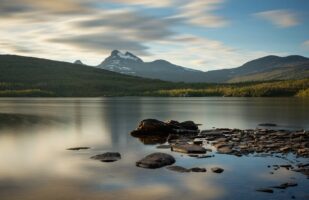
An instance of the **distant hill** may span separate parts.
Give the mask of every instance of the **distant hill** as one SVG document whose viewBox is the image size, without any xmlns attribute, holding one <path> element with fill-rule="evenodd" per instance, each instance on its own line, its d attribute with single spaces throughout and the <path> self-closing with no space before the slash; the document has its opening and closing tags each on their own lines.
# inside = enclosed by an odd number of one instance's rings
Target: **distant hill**
<svg viewBox="0 0 309 200">
<path fill-rule="evenodd" d="M 204 76 L 204 72 L 200 71 L 175 65 L 167 61 L 163 60 L 157 60 L 150 62 L 145 62 L 141 59 L 130 52 L 122 53 L 118 50 L 114 50 L 109 57 L 106 58 L 101 64 L 96 67 L 124 74 L 127 74 L 141 77 L 159 79 L 167 81 L 180 82 L 205 82 L 206 80 Z"/>
<path fill-rule="evenodd" d="M 177 83 L 137 77 L 118 73 L 85 65 L 69 63 L 37 58 L 9 55 L 0 55 L 0 97 L 39 97 L 37 96 L 82 97 L 115 96 L 213 96 L 296 96 L 309 96 L 309 79 L 282 81 L 274 81 L 263 83 L 256 83 L 248 82 L 244 83 L 222 84 L 198 83 Z"/>
<path fill-rule="evenodd" d="M 157 60 L 150 62 L 145 62 L 141 59 L 130 52 L 122 53 L 118 50 L 114 50 L 109 57 L 108 57 L 99 65 L 96 67 L 124 74 L 127 74 L 142 77 L 159 79 L 167 81 L 180 82 L 203 82 L 216 83 L 233 82 L 254 81 L 277 80 L 296 79 L 309 77 L 309 59 L 301 56 L 289 56 L 285 57 L 273 56 L 268 56 L 248 62 L 241 66 L 236 68 L 228 69 L 216 70 L 205 72 L 175 65 L 165 60 Z"/>
<path fill-rule="evenodd" d="M 305 78 L 309 77 L 309 59 L 305 57 L 299 56 L 289 56 L 285 57 L 273 56 L 267 56 L 248 62 L 241 66 L 236 68 L 228 69 L 217 70 L 206 72 L 207 77 L 210 82 L 233 82 L 256 81 L 277 80 L 298 79 Z"/>
<path fill-rule="evenodd" d="M 11 90 L 18 90 L 21 96 L 28 96 L 28 94 L 36 96 L 94 96 L 117 95 L 130 95 L 139 94 L 144 91 L 170 87 L 171 83 L 158 80 L 147 79 L 125 75 L 84 65 L 56 61 L 36 58 L 11 55 L 0 55 L 0 90 L 3 94 L 4 97 L 7 92 L 9 96 L 14 95 L 19 96 Z"/>
</svg>

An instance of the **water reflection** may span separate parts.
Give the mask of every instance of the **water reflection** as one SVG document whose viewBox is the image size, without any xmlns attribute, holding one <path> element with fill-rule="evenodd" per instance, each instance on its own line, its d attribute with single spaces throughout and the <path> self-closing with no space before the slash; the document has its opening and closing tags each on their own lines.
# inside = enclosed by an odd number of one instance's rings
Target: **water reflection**
<svg viewBox="0 0 309 200">
<path fill-rule="evenodd" d="M 180 121 L 191 120 L 203 124 L 202 129 L 215 127 L 242 128 L 254 128 L 258 123 L 271 122 L 291 126 L 309 128 L 306 116 L 309 110 L 308 102 L 296 99 L 283 99 L 274 103 L 272 99 L 254 99 L 248 100 L 240 98 L 116 98 L 70 99 L 35 99 L 0 99 L 0 117 L 2 126 L 0 130 L 0 194 L 1 200 L 29 199 L 168 199 L 263 199 L 269 194 L 254 193 L 255 187 L 266 186 L 272 183 L 289 180 L 290 176 L 296 178 L 300 186 L 290 189 L 285 193 L 276 193 L 274 197 L 283 199 L 292 194 L 298 194 L 297 199 L 304 199 L 308 185 L 306 178 L 299 174 L 279 170 L 273 175 L 269 175 L 268 165 L 282 163 L 282 159 L 276 158 L 237 157 L 225 155 L 217 155 L 211 158 L 203 159 L 196 159 L 173 152 L 167 149 L 156 149 L 154 145 L 143 145 L 150 144 L 164 143 L 167 138 L 133 138 L 129 134 L 143 118 L 156 118 L 162 120 L 174 119 Z M 157 151 L 171 153 L 176 158 L 177 164 L 188 168 L 195 167 L 205 167 L 209 171 L 203 174 L 181 174 L 164 169 L 150 170 L 135 167 L 135 162 L 146 155 Z M 122 155 L 122 159 L 114 163 L 103 163 L 91 160 L 90 157 L 105 151 L 119 151 Z M 212 166 L 219 166 L 225 169 L 224 173 L 219 175 L 209 172 Z M 69 151 L 65 149 L 76 146 L 91 146 L 90 150 Z"/>
</svg>

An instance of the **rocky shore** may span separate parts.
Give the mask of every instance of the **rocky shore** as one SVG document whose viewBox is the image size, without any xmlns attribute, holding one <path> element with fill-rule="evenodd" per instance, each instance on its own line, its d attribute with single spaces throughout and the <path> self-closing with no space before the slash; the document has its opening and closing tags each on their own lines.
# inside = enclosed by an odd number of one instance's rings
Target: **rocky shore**
<svg viewBox="0 0 309 200">
<path fill-rule="evenodd" d="M 142 143 L 156 145 L 156 149 L 167 152 L 154 152 L 135 162 L 136 167 L 154 169 L 164 167 L 168 170 L 180 173 L 208 173 L 208 171 L 219 174 L 226 171 L 218 166 L 214 166 L 209 170 L 203 167 L 195 166 L 191 168 L 187 168 L 177 165 L 177 160 L 167 151 L 178 153 L 182 156 L 185 155 L 198 159 L 205 159 L 213 157 L 219 154 L 226 154 L 239 157 L 245 156 L 266 157 L 276 157 L 282 159 L 287 162 L 266 166 L 271 170 L 269 174 L 274 174 L 275 171 L 281 168 L 303 174 L 309 179 L 309 162 L 302 163 L 297 158 L 305 160 L 309 157 L 309 131 L 301 130 L 297 130 L 261 129 L 261 128 L 241 130 L 242 129 L 216 128 L 205 130 L 199 130 L 199 125 L 192 121 L 179 122 L 174 120 L 165 122 L 154 119 L 145 119 L 139 123 L 138 127 L 130 133 L 134 137 L 139 139 Z M 93 159 L 103 162 L 113 162 L 118 161 L 122 158 L 119 152 L 106 152 L 90 157 Z M 284 189 L 297 186 L 297 182 L 287 182 L 279 185 L 260 188 L 255 189 L 259 192 L 273 193 L 275 189 Z M 66 150 L 83 150 L 88 149 L 91 147 L 73 147 Z M 276 127 L 276 124 L 262 124 L 268 127 Z M 288 159 L 289 155 L 293 155 L 293 160 Z"/>
<path fill-rule="evenodd" d="M 202 158 L 207 158 L 215 156 L 207 153 L 213 151 L 219 154 L 227 154 L 240 157 L 250 155 L 259 157 L 274 156 L 287 160 L 286 156 L 290 154 L 303 158 L 309 158 L 309 131 L 301 130 L 294 131 L 288 130 L 260 129 L 262 128 L 241 130 L 242 129 L 217 128 L 199 131 L 199 125 L 192 121 L 179 122 L 174 120 L 165 122 L 154 119 L 146 119 L 141 121 L 136 130 L 131 131 L 131 136 L 138 138 L 143 144 L 158 144 L 157 149 L 170 149 L 170 151 L 186 154 L 191 157 Z M 309 178 L 309 163 L 300 163 L 288 160 L 290 164 L 286 165 L 280 164 L 272 166 L 273 170 L 283 168 L 304 174 Z M 192 170 L 178 166 L 173 167 L 169 167 L 170 170 L 182 172 L 188 172 Z M 211 171 L 218 173 L 223 172 L 223 169 L 214 168 Z M 275 124 L 270 124 L 269 127 L 275 127 Z"/>
</svg>

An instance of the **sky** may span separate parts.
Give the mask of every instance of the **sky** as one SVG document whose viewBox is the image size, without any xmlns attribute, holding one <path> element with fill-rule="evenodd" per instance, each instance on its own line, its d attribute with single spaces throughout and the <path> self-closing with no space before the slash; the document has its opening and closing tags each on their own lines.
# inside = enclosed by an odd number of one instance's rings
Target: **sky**
<svg viewBox="0 0 309 200">
<path fill-rule="evenodd" d="M 286 56 L 291 55 L 301 55 L 309 57 L 309 0 L 303 0 L 43 0 L 0 0 L 0 54 L 13 54 L 73 62 L 78 59 L 89 65 L 98 65 L 108 56 L 112 50 L 129 51 L 147 61 L 158 59 L 164 59 L 178 65 L 205 71 L 226 68 L 238 67 L 248 61 L 268 55 Z"/>
</svg>

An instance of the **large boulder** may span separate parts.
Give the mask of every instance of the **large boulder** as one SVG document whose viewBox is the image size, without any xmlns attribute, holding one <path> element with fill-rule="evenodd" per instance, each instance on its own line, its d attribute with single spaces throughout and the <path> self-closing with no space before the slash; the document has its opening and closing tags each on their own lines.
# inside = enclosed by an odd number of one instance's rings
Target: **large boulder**
<svg viewBox="0 0 309 200">
<path fill-rule="evenodd" d="M 160 152 L 151 154 L 136 162 L 136 166 L 144 168 L 148 168 L 152 169 L 159 168 L 169 165 L 171 165 L 175 163 L 175 161 L 174 157 L 168 154 L 164 153 L 158 153 Z"/>
<path fill-rule="evenodd" d="M 138 137 L 139 136 L 152 134 L 161 135 L 168 135 L 168 134 L 173 132 L 173 128 L 166 123 L 155 119 L 146 119 L 141 121 L 137 129 L 131 132 L 131 135 L 134 136 Z"/>
</svg>

